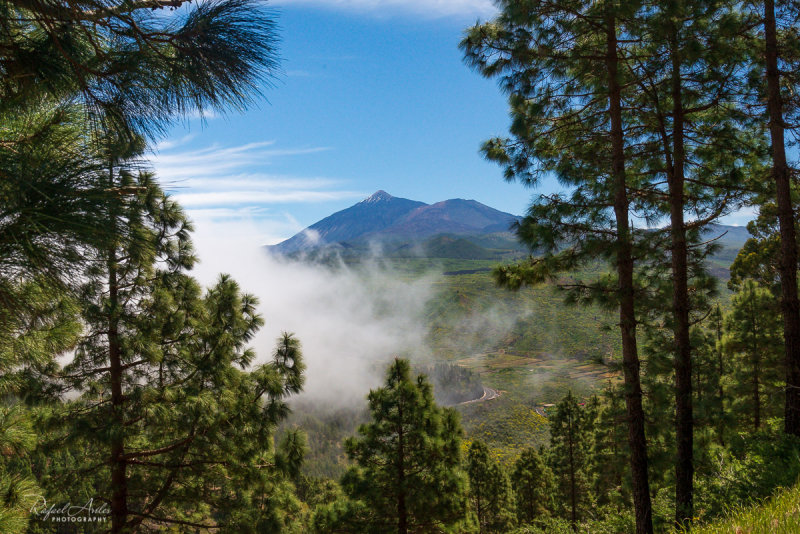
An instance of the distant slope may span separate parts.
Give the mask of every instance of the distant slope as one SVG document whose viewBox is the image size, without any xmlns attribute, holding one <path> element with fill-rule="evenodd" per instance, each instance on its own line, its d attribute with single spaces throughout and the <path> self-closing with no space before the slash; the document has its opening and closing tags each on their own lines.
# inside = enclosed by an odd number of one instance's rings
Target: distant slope
<svg viewBox="0 0 800 534">
<path fill-rule="evenodd" d="M 333 214 L 312 225 L 289 239 L 269 248 L 274 252 L 286 254 L 312 249 L 319 246 L 344 242 L 356 239 L 367 234 L 380 231 L 396 223 L 405 215 L 415 209 L 427 205 L 421 202 L 395 197 L 381 190 L 355 205 Z"/>
<path fill-rule="evenodd" d="M 703 233 L 704 239 L 716 239 L 716 243 L 720 245 L 724 248 L 733 248 L 738 251 L 751 236 L 749 232 L 745 226 L 732 226 L 717 224 L 710 224 Z"/>
<path fill-rule="evenodd" d="M 414 237 L 419 239 L 445 233 L 454 234 L 481 234 L 508 231 L 510 227 L 518 218 L 512 215 L 492 208 L 473 200 L 453 199 L 419 207 L 407 214 L 395 224 L 379 232 L 371 234 L 395 237 L 401 236 L 407 238 Z"/>
</svg>

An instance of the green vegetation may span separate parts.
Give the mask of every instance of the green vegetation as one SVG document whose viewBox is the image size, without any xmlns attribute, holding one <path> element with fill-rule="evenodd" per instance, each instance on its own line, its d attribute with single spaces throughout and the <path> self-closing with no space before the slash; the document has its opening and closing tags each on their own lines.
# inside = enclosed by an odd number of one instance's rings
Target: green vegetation
<svg viewBox="0 0 800 534">
<path fill-rule="evenodd" d="M 337 410 L 289 401 L 303 389 L 305 366 L 299 339 L 284 332 L 267 362 L 258 365 L 250 343 L 262 324 L 257 299 L 225 274 L 204 291 L 194 277 L 190 222 L 152 174 L 141 170 L 146 149 L 171 121 L 190 112 L 243 107 L 276 67 L 274 24 L 268 13 L 249 0 L 102 2 L 0 0 L 0 500 L 0 533 L 51 533 L 68 503 L 88 514 L 84 533 L 195 532 L 251 533 L 274 532 L 628 533 L 679 532 L 697 524 L 696 532 L 795 532 L 800 526 L 800 317 L 797 290 L 797 200 L 784 135 L 798 132 L 798 1 L 774 2 L 498 1 L 498 17 L 468 30 L 461 45 L 467 62 L 510 94 L 511 138 L 487 141 L 483 153 L 504 167 L 506 177 L 534 187 L 544 174 L 556 174 L 564 191 L 536 198 L 513 236 L 504 232 L 479 236 L 436 235 L 423 243 L 387 242 L 386 258 L 364 260 L 362 242 L 320 251 L 315 259 L 331 268 L 368 273 L 377 261 L 402 278 L 431 277 L 434 293 L 424 312 L 428 353 L 413 364 L 399 357 L 388 363 L 384 385 L 371 391 L 364 404 Z M 743 249 L 706 240 L 723 214 L 748 204 L 759 208 Z M 732 293 L 718 295 L 716 276 Z"/>
<path fill-rule="evenodd" d="M 724 518 L 707 525 L 700 525 L 692 531 L 699 534 L 792 534 L 800 531 L 800 486 L 780 491 L 766 502 L 758 505 L 736 505 L 727 510 Z"/>
<path fill-rule="evenodd" d="M 511 486 L 507 473 L 495 459 L 490 457 L 488 449 L 483 443 L 478 441 L 470 443 L 466 460 L 466 469 L 469 479 L 469 497 L 480 533 L 501 533 L 509 531 L 514 521 Z"/>
<path fill-rule="evenodd" d="M 460 441 L 462 433 L 455 410 L 435 406 L 431 385 L 420 375 L 415 381 L 411 375 L 409 362 L 397 359 L 388 368 L 385 387 L 372 390 L 368 397 L 371 421 L 359 427 L 359 436 L 346 441 L 345 446 L 348 456 L 356 463 L 341 480 L 347 498 L 316 511 L 314 525 L 319 532 L 338 532 L 343 529 L 364 532 L 396 531 L 401 534 L 412 532 L 451 530 L 464 521 L 466 479 L 460 465 Z"/>
</svg>

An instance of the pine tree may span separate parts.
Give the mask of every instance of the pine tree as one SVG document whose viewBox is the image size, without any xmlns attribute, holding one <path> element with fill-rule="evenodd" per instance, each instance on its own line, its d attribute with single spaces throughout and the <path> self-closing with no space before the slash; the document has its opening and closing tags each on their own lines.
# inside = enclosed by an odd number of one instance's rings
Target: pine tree
<svg viewBox="0 0 800 534">
<path fill-rule="evenodd" d="M 626 508 L 631 501 L 630 484 L 630 475 L 624 467 L 629 463 L 625 422 L 626 417 L 623 393 L 620 388 L 609 385 L 604 391 L 596 410 L 596 417 L 590 422 L 592 430 L 590 455 L 591 459 L 592 489 L 598 506 L 610 505 L 619 510 Z"/>
<path fill-rule="evenodd" d="M 55 291 L 66 288 L 74 288 L 84 246 L 95 238 L 103 225 L 99 214 L 106 194 L 97 173 L 101 169 L 96 152 L 86 140 L 82 128 L 85 123 L 75 106 L 63 106 L 52 111 L 13 109 L 5 116 L 0 113 L 0 121 L 4 126 L 0 132 L 0 307 L 24 314 L 25 300 L 17 298 L 14 286 L 22 279 L 28 282 L 38 278 L 43 287 Z M 61 298 L 54 292 L 54 300 Z"/>
<path fill-rule="evenodd" d="M 27 467 L 30 454 L 34 450 L 37 438 L 33 425 L 33 418 L 28 408 L 20 404 L 0 407 L 0 448 L 3 452 L 0 462 L 0 531 L 9 534 L 21 534 L 27 531 L 30 515 L 37 505 L 41 505 L 42 491 Z"/>
<path fill-rule="evenodd" d="M 160 133 L 176 115 L 185 115 L 188 111 L 233 108 L 242 109 L 259 89 L 259 83 L 273 76 L 277 67 L 274 15 L 248 0 L 224 0 L 201 3 L 179 10 L 189 0 L 165 0 L 122 2 L 62 0 L 44 3 L 4 0 L 0 5 L 0 17 L 4 22 L 0 29 L 0 74 L 5 83 L 0 88 L 0 117 L 32 102 L 45 101 L 52 107 L 75 100 L 101 131 L 118 133 L 133 130 L 139 133 Z"/>
<path fill-rule="evenodd" d="M 372 421 L 359 427 L 359 436 L 346 440 L 345 447 L 348 455 L 357 465 L 344 476 L 343 485 L 350 501 L 337 503 L 323 511 L 325 520 L 318 516 L 314 521 L 324 531 L 337 531 L 347 522 L 354 531 L 410 533 L 415 532 L 437 532 L 451 528 L 464 520 L 466 509 L 466 478 L 460 466 L 460 442 L 462 431 L 455 411 L 435 405 L 431 386 L 423 375 L 412 379 L 409 362 L 396 358 L 388 368 L 384 387 L 372 390 L 368 397 Z"/>
<path fill-rule="evenodd" d="M 681 525 L 693 517 L 694 427 L 692 380 L 693 350 L 691 332 L 693 313 L 705 314 L 691 298 L 709 282 L 703 262 L 692 258 L 693 253 L 703 257 L 701 230 L 722 215 L 738 208 L 747 192 L 741 189 L 748 176 L 757 173 L 760 153 L 760 138 L 752 133 L 757 127 L 739 107 L 731 105 L 742 91 L 741 76 L 746 57 L 738 32 L 742 26 L 735 6 L 731 3 L 706 3 L 675 1 L 646 3 L 631 32 L 642 42 L 629 66 L 640 90 L 631 106 L 635 121 L 641 124 L 643 136 L 651 138 L 649 145 L 655 156 L 645 163 L 644 171 L 652 175 L 655 194 L 662 194 L 670 251 L 671 304 L 666 321 L 673 334 L 675 390 L 676 482 L 676 522 Z"/>
<path fill-rule="evenodd" d="M 469 64 L 488 77 L 499 77 L 503 89 L 509 93 L 513 139 L 495 139 L 483 144 L 486 157 L 504 166 L 506 179 L 533 186 L 543 174 L 554 173 L 568 193 L 539 196 L 518 228 L 518 237 L 540 256 L 529 262 L 496 270 L 497 281 L 511 288 L 557 279 L 556 274 L 605 258 L 614 267 L 614 276 L 605 276 L 593 281 L 570 280 L 560 286 L 571 290 L 571 301 L 597 301 L 619 310 L 631 466 L 637 534 L 652 533 L 652 518 L 637 336 L 637 289 L 634 278 L 635 260 L 643 257 L 642 232 L 632 227 L 631 220 L 636 216 L 648 218 L 653 209 L 642 186 L 647 180 L 630 172 L 631 138 L 623 103 L 632 88 L 625 61 L 632 42 L 624 37 L 626 21 L 638 10 L 637 2 L 502 2 L 498 4 L 501 14 L 492 22 L 471 28 L 461 45 Z"/>
<path fill-rule="evenodd" d="M 728 372 L 722 348 L 722 344 L 724 323 L 724 317 L 720 305 L 716 304 L 709 317 L 708 327 L 711 329 L 711 339 L 713 342 L 713 353 L 716 358 L 716 374 L 717 380 L 716 405 L 719 413 L 716 419 L 717 423 L 717 429 L 716 431 L 720 445 L 725 446 L 726 430 L 730 426 L 727 408 L 728 398 L 725 389 L 725 378 Z"/>
<path fill-rule="evenodd" d="M 786 132 L 796 132 L 798 115 L 797 88 L 800 57 L 797 53 L 798 39 L 796 28 L 800 19 L 800 7 L 795 0 L 782 1 L 765 0 L 749 4 L 757 21 L 752 39 L 754 44 L 751 79 L 756 88 L 750 103 L 758 120 L 767 120 L 771 150 L 771 190 L 776 200 L 775 204 L 780 238 L 779 265 L 786 376 L 784 427 L 786 433 L 800 436 L 800 301 L 798 297 L 797 276 L 798 253 L 795 205 L 792 192 L 792 169 L 787 158 Z"/>
<path fill-rule="evenodd" d="M 745 280 L 740 291 L 732 298 L 732 308 L 725 321 L 725 336 L 722 341 L 722 347 L 731 363 L 733 379 L 731 389 L 732 396 L 735 400 L 732 409 L 738 421 L 749 421 L 753 432 L 760 430 L 767 418 L 779 414 L 775 401 L 781 385 L 781 366 L 782 344 L 777 303 L 773 294 L 767 289 L 760 287 L 752 280 Z"/>
<path fill-rule="evenodd" d="M 579 405 L 577 400 L 570 391 L 558 404 L 550 423 L 551 440 L 549 462 L 555 477 L 557 488 L 573 529 L 577 532 L 579 523 L 583 517 L 589 503 L 590 482 L 589 477 L 589 455 L 591 443 L 591 423 L 585 410 Z"/>
<path fill-rule="evenodd" d="M 724 435 L 729 424 L 725 411 L 723 385 L 725 368 L 724 359 L 720 345 L 721 331 L 717 329 L 720 311 L 717 305 L 709 315 L 706 326 L 711 328 L 694 327 L 691 331 L 691 341 L 694 348 L 693 367 L 693 403 L 695 407 L 695 435 L 698 441 L 696 449 L 699 453 L 698 465 L 708 464 L 711 441 L 715 440 L 720 443 L 724 443 Z"/>
<path fill-rule="evenodd" d="M 781 238 L 776 204 L 763 194 L 757 196 L 758 213 L 755 219 L 748 223 L 747 228 L 752 237 L 748 239 L 739 251 L 730 268 L 730 279 L 727 286 L 733 291 L 737 291 L 748 278 L 756 282 L 761 286 L 768 288 L 775 294 L 777 298 L 781 298 L 780 268 L 781 256 Z M 793 203 L 797 203 L 797 188 L 793 185 L 792 192 Z M 800 226 L 800 221 L 795 221 L 795 227 Z M 796 227 L 796 233 L 800 234 Z"/>
<path fill-rule="evenodd" d="M 5 293 L 14 306 L 0 306 L 0 396 L 3 400 L 0 412 L 0 482 L 0 532 L 15 534 L 26 532 L 33 508 L 42 506 L 43 492 L 31 469 L 37 442 L 40 438 L 34 423 L 41 412 L 35 406 L 43 394 L 41 382 L 34 378 L 41 372 L 54 371 L 55 357 L 63 354 L 74 347 L 78 340 L 81 329 L 74 300 L 40 276 L 33 280 L 5 285 Z"/>
<path fill-rule="evenodd" d="M 105 163 L 97 148 L 109 137 L 154 136 L 163 132 L 171 121 L 192 111 L 242 109 L 259 91 L 259 82 L 271 79 L 277 68 L 276 34 L 272 15 L 248 0 L 224 0 L 200 3 L 189 9 L 177 10 L 186 0 L 117 2 L 61 0 L 41 3 L 4 0 L 0 4 L 0 118 L 0 270 L 0 306 L 15 306 L 2 284 L 16 276 L 48 275 L 50 284 L 59 282 L 75 289 L 74 273 L 80 273 L 84 246 L 92 246 L 107 227 L 99 216 L 105 197 L 121 193 L 107 190 L 97 178 Z"/>
<path fill-rule="evenodd" d="M 520 524 L 532 524 L 548 515 L 552 509 L 553 499 L 552 494 L 554 481 L 552 472 L 545 462 L 544 458 L 533 447 L 524 450 L 515 463 L 511 478 L 512 486 L 516 499 L 517 518 Z"/>
<path fill-rule="evenodd" d="M 187 272 L 194 262 L 189 234 L 191 227 L 179 207 L 160 190 L 150 174 L 128 172 L 123 159 L 110 159 L 107 177 L 109 188 L 129 190 L 131 194 L 118 195 L 103 211 L 107 221 L 106 241 L 93 252 L 95 256 L 86 271 L 79 301 L 86 330 L 77 347 L 73 361 L 55 378 L 58 386 L 80 392 L 80 397 L 53 408 L 43 453 L 74 454 L 75 464 L 51 462 L 41 466 L 40 479 L 48 482 L 49 501 L 61 498 L 74 503 L 92 499 L 110 503 L 110 532 L 126 532 L 147 524 L 180 525 L 199 528 L 280 523 L 280 505 L 287 500 L 287 481 L 302 454 L 302 440 L 292 439 L 276 450 L 272 444 L 274 427 L 288 414 L 284 398 L 301 390 L 303 365 L 297 342 L 289 335 L 282 337 L 274 361 L 246 371 L 256 354 L 246 346 L 262 323 L 255 298 L 241 292 L 236 283 L 225 275 L 204 294 Z M 120 146 L 109 147 L 109 155 L 126 155 Z M 270 495 L 269 500 L 254 507 L 259 496 Z"/>
<path fill-rule="evenodd" d="M 467 457 L 466 468 L 469 480 L 470 488 L 469 492 L 472 509 L 477 517 L 479 533 L 501 533 L 508 532 L 513 523 L 512 501 L 510 484 L 507 473 L 495 459 L 491 458 L 488 448 L 482 442 L 476 441 L 471 443 Z"/>
</svg>

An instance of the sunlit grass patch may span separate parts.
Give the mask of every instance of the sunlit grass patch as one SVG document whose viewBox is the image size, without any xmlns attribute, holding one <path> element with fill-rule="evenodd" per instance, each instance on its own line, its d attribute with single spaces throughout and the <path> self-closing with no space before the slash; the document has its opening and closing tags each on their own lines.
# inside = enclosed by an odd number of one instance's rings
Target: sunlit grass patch
<svg viewBox="0 0 800 534">
<path fill-rule="evenodd" d="M 800 534 L 800 486 L 779 493 L 771 499 L 760 505 L 746 506 L 737 506 L 731 509 L 726 517 L 706 526 L 699 526 L 691 531 L 696 534 Z"/>
</svg>

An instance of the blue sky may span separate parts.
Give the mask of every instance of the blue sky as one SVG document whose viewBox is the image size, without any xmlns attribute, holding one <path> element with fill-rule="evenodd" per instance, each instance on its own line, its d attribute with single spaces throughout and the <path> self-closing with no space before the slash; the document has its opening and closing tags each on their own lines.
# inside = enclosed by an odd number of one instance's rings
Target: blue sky
<svg viewBox="0 0 800 534">
<path fill-rule="evenodd" d="M 466 27 L 493 14 L 491 0 L 276 0 L 270 3 L 278 16 L 281 39 L 282 70 L 273 87 L 264 87 L 264 97 L 244 113 L 191 119 L 178 126 L 158 146 L 152 162 L 168 190 L 179 199 L 201 230 L 223 236 L 235 232 L 261 244 L 278 242 L 331 213 L 344 208 L 380 189 L 399 196 L 431 203 L 450 198 L 469 198 L 511 213 L 522 214 L 534 191 L 503 181 L 499 167 L 482 159 L 478 151 L 481 141 L 508 131 L 507 102 L 493 81 L 484 79 L 464 65 L 457 46 Z"/>
</svg>

